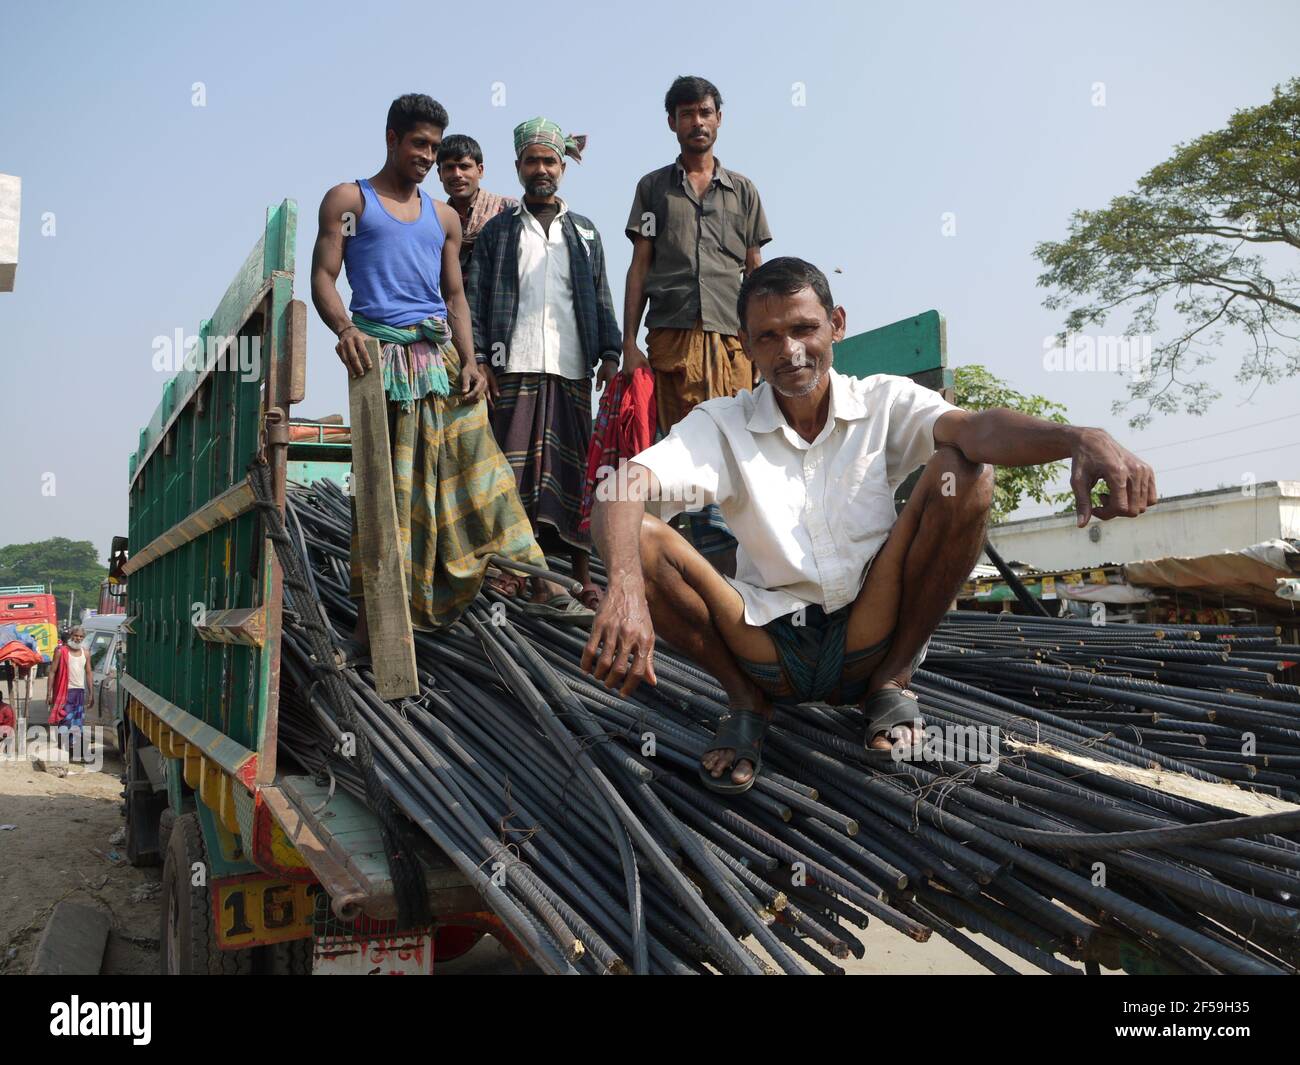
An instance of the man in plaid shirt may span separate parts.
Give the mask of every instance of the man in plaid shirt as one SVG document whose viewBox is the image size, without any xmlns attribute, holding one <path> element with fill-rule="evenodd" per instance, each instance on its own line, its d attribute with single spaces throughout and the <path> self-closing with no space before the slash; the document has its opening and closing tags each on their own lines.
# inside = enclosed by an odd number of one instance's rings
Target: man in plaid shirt
<svg viewBox="0 0 1300 1065">
<path fill-rule="evenodd" d="M 535 581 L 532 612 L 573 619 L 589 617 L 600 596 L 588 573 L 589 532 L 582 526 L 582 499 L 591 434 L 591 376 L 598 366 L 597 387 L 602 390 L 617 372 L 622 343 L 606 275 L 604 253 L 599 233 L 589 219 L 573 212 L 557 194 L 567 155 L 579 160 L 585 138 L 566 136 L 555 123 L 538 117 L 515 128 L 516 167 L 524 192 L 523 202 L 489 220 L 480 233 L 471 261 L 468 286 L 476 355 L 488 379 L 494 435 L 514 470 L 519 494 L 543 551 L 567 553 L 573 560 L 575 578 L 583 583 L 582 605 L 553 587 Z"/>
</svg>

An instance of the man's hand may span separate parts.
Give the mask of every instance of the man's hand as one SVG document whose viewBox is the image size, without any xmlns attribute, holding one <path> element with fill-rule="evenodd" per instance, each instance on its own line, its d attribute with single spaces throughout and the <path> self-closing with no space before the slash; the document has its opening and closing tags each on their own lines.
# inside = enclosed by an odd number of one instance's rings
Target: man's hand
<svg viewBox="0 0 1300 1065">
<path fill-rule="evenodd" d="M 653 663 L 654 631 L 643 586 L 639 579 L 626 575 L 612 580 L 593 621 L 591 636 L 583 651 L 581 667 L 611 689 L 617 688 L 623 696 L 630 695 L 644 679 L 653 685 L 657 684 Z"/>
<path fill-rule="evenodd" d="M 339 335 L 336 352 L 352 377 L 361 377 L 373 367 L 365 345 L 365 335 L 356 326 L 350 326 Z"/>
<path fill-rule="evenodd" d="M 637 368 L 649 367 L 649 361 L 645 354 L 640 350 L 634 342 L 629 342 L 624 344 L 622 374 L 630 382 Z"/>
<path fill-rule="evenodd" d="M 487 392 L 489 385 L 487 376 L 491 371 L 471 359 L 466 361 L 461 371 L 461 391 L 464 401 L 470 403 L 476 402 Z"/>
<path fill-rule="evenodd" d="M 487 394 L 490 404 L 494 404 L 499 396 L 499 384 L 495 372 L 489 363 L 480 363 L 479 366 L 483 373 L 487 383 Z"/>
<path fill-rule="evenodd" d="M 1093 514 L 1103 521 L 1119 516 L 1136 517 L 1158 501 L 1154 472 L 1151 467 L 1123 448 L 1105 431 L 1094 429 L 1082 430 L 1072 457 L 1071 486 L 1075 497 L 1078 527 L 1083 528 Z M 1091 489 L 1100 478 L 1105 480 L 1108 490 L 1102 497 L 1102 504 L 1094 508 L 1091 501 Z"/>
<path fill-rule="evenodd" d="M 619 371 L 617 362 L 612 359 L 602 359 L 600 368 L 596 377 L 596 391 L 601 394 L 611 382 Z"/>
</svg>

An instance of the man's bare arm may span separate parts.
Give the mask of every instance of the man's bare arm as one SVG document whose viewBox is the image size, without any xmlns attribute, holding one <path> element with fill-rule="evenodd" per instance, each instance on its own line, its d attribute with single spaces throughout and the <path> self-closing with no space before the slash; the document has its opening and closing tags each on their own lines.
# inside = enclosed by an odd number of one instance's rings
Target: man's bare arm
<svg viewBox="0 0 1300 1065">
<path fill-rule="evenodd" d="M 633 239 L 633 254 L 626 277 L 623 342 L 623 371 L 629 378 L 637 368 L 648 365 L 648 360 L 636 343 L 646 305 L 645 282 L 653 257 L 653 242 L 647 237 L 636 235 Z"/>
<path fill-rule="evenodd" d="M 640 537 L 646 499 L 659 496 L 659 483 L 652 470 L 631 461 L 612 483 L 627 491 L 611 492 L 598 488 L 592 512 L 592 538 L 607 566 L 608 588 L 593 622 L 592 633 L 582 655 L 582 668 L 612 689 L 618 688 L 627 696 L 644 680 L 657 684 L 653 664 L 654 631 L 647 602 L 640 552 Z"/>
<path fill-rule="evenodd" d="M 444 230 L 445 238 L 442 255 L 441 278 L 442 297 L 447 309 L 448 321 L 461 364 L 461 392 L 467 401 L 476 402 L 487 390 L 487 379 L 479 367 L 475 356 L 471 315 L 465 293 L 459 258 L 463 232 L 455 209 L 437 202 L 435 206 Z"/>
<path fill-rule="evenodd" d="M 747 248 L 744 272 L 745 276 L 749 275 L 761 265 L 762 259 L 761 248 L 756 245 Z"/>
<path fill-rule="evenodd" d="M 1154 471 L 1102 430 L 1057 424 L 1003 408 L 978 412 L 949 411 L 934 423 L 934 443 L 955 446 L 971 462 L 1017 467 L 1068 459 L 1072 462 L 1071 481 L 1080 528 L 1094 515 L 1103 521 L 1117 516 L 1136 517 L 1158 501 Z M 1102 505 L 1094 508 L 1091 502 L 1091 487 L 1103 478 L 1109 490 Z"/>
<path fill-rule="evenodd" d="M 371 363 L 364 345 L 364 336 L 352 323 L 335 286 L 342 268 L 346 226 L 354 232 L 364 206 L 359 188 L 353 183 L 343 183 L 329 190 L 321 202 L 318 220 L 318 234 L 313 250 L 311 273 L 311 287 L 313 303 L 323 321 L 340 338 L 335 350 L 351 375 L 360 376 L 370 369 Z"/>
</svg>

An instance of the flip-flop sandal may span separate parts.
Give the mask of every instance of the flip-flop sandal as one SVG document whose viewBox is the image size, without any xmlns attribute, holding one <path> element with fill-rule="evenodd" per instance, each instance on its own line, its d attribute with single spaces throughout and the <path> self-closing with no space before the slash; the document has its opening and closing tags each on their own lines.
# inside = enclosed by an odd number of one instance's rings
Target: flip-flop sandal
<svg viewBox="0 0 1300 1065">
<path fill-rule="evenodd" d="M 713 741 L 706 752 L 723 749 L 732 749 L 735 753 L 731 764 L 717 779 L 701 764 L 697 770 L 703 784 L 714 792 L 729 795 L 738 795 L 750 790 L 758 776 L 762 765 L 761 747 L 771 720 L 751 710 L 742 708 L 734 710 L 721 720 Z M 730 777 L 736 766 L 742 760 L 749 761 L 754 769 L 748 780 L 740 784 L 734 782 Z"/>
<path fill-rule="evenodd" d="M 599 606 L 602 596 L 601 588 L 593 583 L 589 582 L 583 585 L 582 591 L 578 598 L 581 603 L 589 609 L 595 611 Z"/>
<path fill-rule="evenodd" d="M 863 708 L 867 723 L 863 743 L 866 749 L 873 752 L 878 750 L 870 746 L 871 742 L 877 735 L 884 733 L 888 739 L 892 728 L 902 725 L 912 726 L 914 735 L 924 727 L 924 721 L 919 711 L 919 698 L 911 689 L 883 688 L 871 695 L 867 700 Z"/>
<path fill-rule="evenodd" d="M 514 574 L 490 575 L 487 580 L 488 586 L 501 595 L 507 598 L 518 598 L 525 589 L 528 578 L 524 575 Z"/>
<path fill-rule="evenodd" d="M 596 613 L 566 593 L 558 593 L 542 601 L 530 601 L 521 605 L 521 609 L 525 614 L 578 624 L 590 624 Z"/>
</svg>

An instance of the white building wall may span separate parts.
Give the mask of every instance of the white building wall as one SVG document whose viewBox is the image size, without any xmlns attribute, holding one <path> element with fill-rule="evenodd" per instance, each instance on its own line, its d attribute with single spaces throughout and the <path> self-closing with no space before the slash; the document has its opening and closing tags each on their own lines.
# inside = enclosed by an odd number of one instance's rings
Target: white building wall
<svg viewBox="0 0 1300 1065">
<path fill-rule="evenodd" d="M 0 293 L 13 291 L 18 255 L 21 178 L 0 173 Z"/>
<path fill-rule="evenodd" d="M 1135 520 L 1118 518 L 1104 523 L 1094 518 L 1084 530 L 1076 527 L 1074 516 L 1056 516 L 1006 523 L 990 528 L 989 539 L 1004 559 L 1022 561 L 1042 570 L 1080 569 L 1108 562 L 1120 563 L 1174 556 L 1194 556 L 1239 549 L 1273 538 L 1300 538 L 1300 482 L 1288 481 L 1256 485 L 1252 496 L 1237 488 L 1166 499 Z M 1095 543 L 1089 536 L 1092 529 L 1099 529 Z"/>
</svg>

